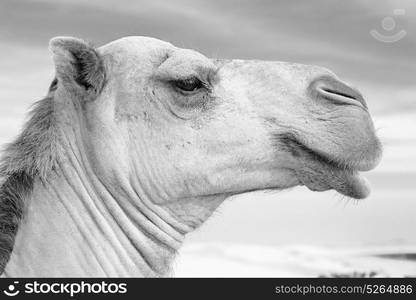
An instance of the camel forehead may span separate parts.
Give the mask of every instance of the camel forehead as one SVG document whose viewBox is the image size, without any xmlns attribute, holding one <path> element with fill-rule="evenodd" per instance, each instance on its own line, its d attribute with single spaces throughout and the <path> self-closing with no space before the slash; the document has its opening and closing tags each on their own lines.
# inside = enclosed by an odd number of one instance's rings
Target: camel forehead
<svg viewBox="0 0 416 300">
<path fill-rule="evenodd" d="M 99 48 L 100 52 L 108 53 L 115 52 L 122 52 L 129 53 L 133 54 L 139 51 L 140 52 L 159 49 L 174 50 L 176 47 L 169 43 L 155 38 L 140 36 L 128 36 L 130 37 L 125 37 L 111 42 Z"/>
<path fill-rule="evenodd" d="M 98 51 L 103 54 L 108 54 L 118 61 L 127 60 L 125 59 L 150 60 L 160 58 L 166 59 L 171 57 L 177 60 L 188 60 L 188 62 L 202 62 L 208 59 L 200 53 L 194 50 L 178 48 L 170 43 L 155 38 L 140 36 L 129 36 L 111 42 L 99 48 Z"/>
</svg>

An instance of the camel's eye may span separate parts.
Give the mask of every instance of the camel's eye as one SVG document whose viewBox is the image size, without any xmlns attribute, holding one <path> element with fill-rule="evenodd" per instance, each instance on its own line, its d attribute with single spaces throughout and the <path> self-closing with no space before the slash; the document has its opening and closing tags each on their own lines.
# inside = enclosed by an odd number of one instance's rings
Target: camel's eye
<svg viewBox="0 0 416 300">
<path fill-rule="evenodd" d="M 175 80 L 173 83 L 174 86 L 181 91 L 185 93 L 190 93 L 195 92 L 200 89 L 204 87 L 204 83 L 199 80 L 199 79 L 195 77 L 191 77 L 191 78 L 180 80 Z"/>
</svg>

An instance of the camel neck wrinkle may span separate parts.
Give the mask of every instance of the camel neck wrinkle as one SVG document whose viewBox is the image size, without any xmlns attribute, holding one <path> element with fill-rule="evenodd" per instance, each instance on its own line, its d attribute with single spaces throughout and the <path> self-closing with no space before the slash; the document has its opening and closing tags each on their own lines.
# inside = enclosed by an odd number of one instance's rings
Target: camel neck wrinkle
<svg viewBox="0 0 416 300">
<path fill-rule="evenodd" d="M 36 180 L 32 194 L 27 201 L 25 214 L 16 237 L 14 249 L 5 271 L 5 276 L 116 276 L 158 277 L 169 275 L 171 262 L 182 242 L 179 235 L 173 237 L 157 226 L 152 220 L 155 216 L 148 217 L 133 204 L 131 199 L 112 194 L 98 179 L 81 167 L 82 158 L 73 156 L 61 162 L 48 181 Z"/>
</svg>

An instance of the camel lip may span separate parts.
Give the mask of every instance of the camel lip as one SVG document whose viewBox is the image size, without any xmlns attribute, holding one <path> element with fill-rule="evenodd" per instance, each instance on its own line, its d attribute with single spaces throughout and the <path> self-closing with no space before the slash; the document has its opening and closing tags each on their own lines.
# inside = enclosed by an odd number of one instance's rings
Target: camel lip
<svg viewBox="0 0 416 300">
<path fill-rule="evenodd" d="M 334 190 L 343 195 L 351 198 L 358 199 L 363 199 L 368 197 L 370 193 L 370 188 L 367 180 L 360 173 L 356 172 L 347 172 L 337 170 L 339 171 L 333 171 L 326 174 L 311 174 L 308 176 L 301 176 L 300 180 L 306 187 L 312 191 L 323 191 Z"/>
<path fill-rule="evenodd" d="M 276 134 L 274 137 L 280 146 L 284 147 L 293 157 L 318 162 L 323 165 L 331 166 L 332 168 L 353 171 L 361 171 L 359 172 L 369 171 L 375 168 L 379 163 L 381 156 L 381 147 L 377 139 L 376 154 L 369 159 L 354 160 L 332 156 L 321 150 L 312 148 L 302 141 L 295 135 L 290 133 Z"/>
<path fill-rule="evenodd" d="M 370 193 L 370 188 L 367 180 L 362 176 L 360 172 L 362 168 L 358 168 L 352 163 L 345 162 L 341 163 L 311 149 L 304 145 L 301 152 L 305 151 L 303 158 L 308 170 L 297 172 L 300 182 L 312 191 L 321 191 L 334 190 L 343 195 L 356 199 L 365 199 Z"/>
<path fill-rule="evenodd" d="M 338 158 L 334 158 L 323 152 L 315 149 L 311 148 L 296 137 L 292 134 L 285 134 L 276 136 L 280 143 L 283 144 L 287 151 L 292 154 L 296 158 L 302 158 L 306 160 L 317 162 L 321 165 L 325 165 L 330 167 L 334 169 L 343 170 L 354 172 L 359 171 L 368 171 L 374 168 L 378 163 L 378 159 L 371 161 L 359 161 L 361 162 L 344 160 L 342 161 Z"/>
<path fill-rule="evenodd" d="M 278 141 L 280 146 L 283 146 L 297 161 L 295 165 L 297 175 L 299 182 L 313 191 L 324 191 L 332 189 L 348 197 L 359 199 L 366 198 L 370 192 L 369 184 L 365 178 L 361 176 L 360 172 L 370 170 L 377 165 L 378 160 L 364 161 L 358 161 L 341 160 L 330 156 L 322 151 L 316 150 L 309 147 L 292 134 L 282 134 L 274 136 Z"/>
</svg>

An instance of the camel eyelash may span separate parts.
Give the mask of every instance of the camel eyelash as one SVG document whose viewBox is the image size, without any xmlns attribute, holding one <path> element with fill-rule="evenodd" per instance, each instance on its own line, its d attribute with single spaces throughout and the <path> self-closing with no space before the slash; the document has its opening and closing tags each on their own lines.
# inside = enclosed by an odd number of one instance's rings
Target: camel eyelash
<svg viewBox="0 0 416 300">
<path fill-rule="evenodd" d="M 202 80 L 201 80 L 197 77 L 188 77 L 190 78 L 172 80 L 171 83 L 174 87 L 182 93 L 185 94 L 192 94 L 197 92 L 202 89 L 206 89 L 207 91 L 211 91 L 210 85 L 206 82 Z"/>
</svg>

